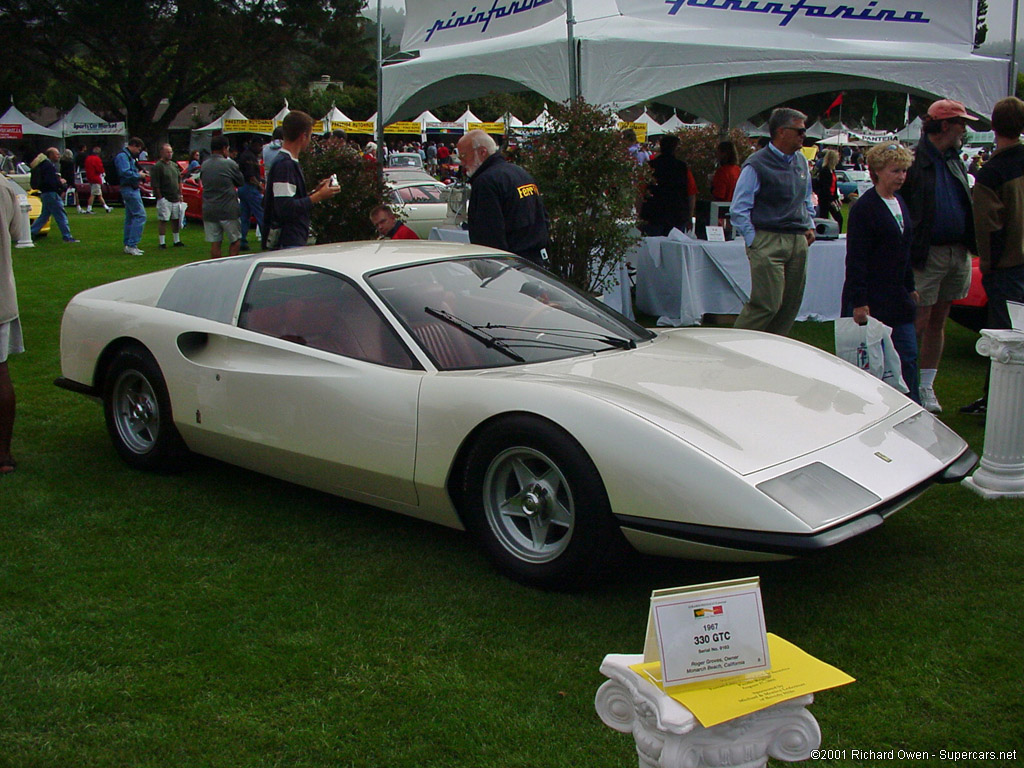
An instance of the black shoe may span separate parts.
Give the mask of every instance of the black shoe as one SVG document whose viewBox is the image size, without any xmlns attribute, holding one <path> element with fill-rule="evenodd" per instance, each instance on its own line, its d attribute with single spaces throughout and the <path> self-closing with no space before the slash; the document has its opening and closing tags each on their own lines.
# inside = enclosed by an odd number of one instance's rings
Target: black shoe
<svg viewBox="0 0 1024 768">
<path fill-rule="evenodd" d="M 161 243 L 160 245 L 159 243 L 159 249 L 164 250 L 165 250 L 167 246 L 166 245 L 165 243 Z"/>
<path fill-rule="evenodd" d="M 183 242 L 179 241 L 174 243 L 174 247 L 185 247 L 185 245 Z"/>
<path fill-rule="evenodd" d="M 975 415 L 985 415 L 987 412 L 987 397 L 982 397 L 971 403 L 960 408 L 959 412 L 964 414 Z"/>
</svg>

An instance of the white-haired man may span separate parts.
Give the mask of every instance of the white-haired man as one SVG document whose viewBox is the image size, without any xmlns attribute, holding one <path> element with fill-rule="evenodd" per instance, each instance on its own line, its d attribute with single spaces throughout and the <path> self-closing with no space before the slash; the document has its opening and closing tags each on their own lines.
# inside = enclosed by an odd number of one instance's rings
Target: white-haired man
<svg viewBox="0 0 1024 768">
<path fill-rule="evenodd" d="M 506 161 L 499 152 L 495 140 L 482 130 L 468 131 L 459 141 L 457 147 L 462 166 L 470 178 L 472 188 L 468 218 L 470 242 L 512 252 L 539 265 L 544 263 L 548 241 L 548 220 L 539 189 L 533 178 L 522 168 Z"/>
</svg>

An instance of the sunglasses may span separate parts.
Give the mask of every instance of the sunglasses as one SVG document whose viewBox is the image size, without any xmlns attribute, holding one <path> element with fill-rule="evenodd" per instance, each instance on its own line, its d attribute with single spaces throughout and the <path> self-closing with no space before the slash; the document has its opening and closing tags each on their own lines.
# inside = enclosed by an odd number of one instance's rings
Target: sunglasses
<svg viewBox="0 0 1024 768">
<path fill-rule="evenodd" d="M 799 128 L 791 126 L 786 126 L 787 129 L 792 130 L 801 135 L 806 135 L 806 127 Z"/>
</svg>

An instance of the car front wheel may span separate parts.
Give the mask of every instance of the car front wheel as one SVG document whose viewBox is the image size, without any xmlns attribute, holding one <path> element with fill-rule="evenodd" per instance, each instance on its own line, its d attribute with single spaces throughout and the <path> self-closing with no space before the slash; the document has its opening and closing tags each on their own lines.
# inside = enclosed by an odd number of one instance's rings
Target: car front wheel
<svg viewBox="0 0 1024 768">
<path fill-rule="evenodd" d="M 612 516 L 606 494 L 596 468 L 580 445 L 561 429 L 543 419 L 515 415 L 488 426 L 475 445 L 468 459 L 464 480 L 465 523 L 499 570 L 521 582 L 548 588 L 573 588 L 585 585 L 602 571 L 622 537 Z"/>
<path fill-rule="evenodd" d="M 124 461 L 135 468 L 147 470 L 164 470 L 177 469 L 187 450 L 171 419 L 171 405 L 160 369 L 152 355 L 142 347 L 129 347 L 118 352 L 108 368 L 104 383 L 104 409 L 107 428 L 116 450 Z"/>
</svg>

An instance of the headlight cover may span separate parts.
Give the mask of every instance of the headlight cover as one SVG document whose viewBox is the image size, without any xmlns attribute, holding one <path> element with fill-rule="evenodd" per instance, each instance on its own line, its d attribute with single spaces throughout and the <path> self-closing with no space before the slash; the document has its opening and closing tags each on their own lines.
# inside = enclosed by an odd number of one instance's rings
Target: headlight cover
<svg viewBox="0 0 1024 768">
<path fill-rule="evenodd" d="M 894 427 L 895 431 L 926 450 L 937 459 L 944 463 L 951 461 L 961 453 L 964 447 L 962 439 L 938 419 L 925 411 L 921 411 Z"/>
<path fill-rule="evenodd" d="M 815 462 L 758 484 L 757 489 L 780 504 L 813 529 L 817 529 L 838 521 L 880 502 L 880 497 L 821 462 Z"/>
</svg>

